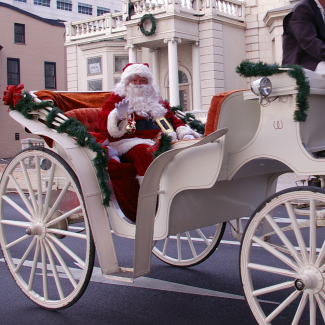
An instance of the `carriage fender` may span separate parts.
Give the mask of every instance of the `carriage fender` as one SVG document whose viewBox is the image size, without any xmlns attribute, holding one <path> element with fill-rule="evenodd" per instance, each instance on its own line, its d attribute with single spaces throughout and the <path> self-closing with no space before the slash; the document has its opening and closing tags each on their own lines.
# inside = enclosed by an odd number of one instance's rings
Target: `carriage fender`
<svg viewBox="0 0 325 325">
<path fill-rule="evenodd" d="M 138 203 L 136 229 L 135 243 L 134 260 L 134 277 L 138 277 L 146 274 L 150 272 L 152 246 L 154 229 L 154 225 L 156 210 L 157 195 L 159 194 L 159 186 L 161 177 L 164 170 L 168 163 L 181 151 L 213 142 L 225 135 L 229 130 L 225 128 L 216 131 L 192 145 L 186 147 L 170 150 L 162 154 L 153 161 L 146 172 L 140 188 Z"/>
<path fill-rule="evenodd" d="M 83 196 L 84 202 L 95 243 L 100 266 L 103 274 L 111 274 L 119 271 L 119 269 L 110 227 L 107 216 L 106 210 L 102 203 L 102 194 L 98 182 L 95 169 L 92 163 L 94 157 L 94 153 L 88 149 L 80 147 L 73 138 L 64 133 L 58 133 L 40 122 L 35 120 L 28 120 L 19 112 L 15 111 L 11 111 L 10 116 L 24 127 L 28 128 L 30 132 L 36 135 L 45 136 L 50 138 L 60 145 L 65 152 L 69 160 L 67 163 L 72 167 L 76 174 L 80 183 Z"/>
</svg>

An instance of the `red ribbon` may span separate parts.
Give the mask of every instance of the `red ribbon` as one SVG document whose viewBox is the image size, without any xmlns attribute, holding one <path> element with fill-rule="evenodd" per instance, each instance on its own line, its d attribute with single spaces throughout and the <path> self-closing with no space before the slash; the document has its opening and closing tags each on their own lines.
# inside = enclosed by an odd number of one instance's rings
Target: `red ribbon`
<svg viewBox="0 0 325 325">
<path fill-rule="evenodd" d="M 24 88 L 24 84 L 20 84 L 16 86 L 14 85 L 8 85 L 3 93 L 3 95 L 2 100 L 4 101 L 4 105 L 12 106 L 15 107 L 18 102 L 22 99 L 22 89 Z"/>
<path fill-rule="evenodd" d="M 147 147 L 148 152 L 152 154 L 153 156 L 158 149 L 159 149 L 161 141 L 161 137 L 163 133 L 161 132 L 159 132 L 157 136 L 156 136 L 154 140 L 155 142 L 155 144 L 151 146 L 148 149 Z"/>
</svg>

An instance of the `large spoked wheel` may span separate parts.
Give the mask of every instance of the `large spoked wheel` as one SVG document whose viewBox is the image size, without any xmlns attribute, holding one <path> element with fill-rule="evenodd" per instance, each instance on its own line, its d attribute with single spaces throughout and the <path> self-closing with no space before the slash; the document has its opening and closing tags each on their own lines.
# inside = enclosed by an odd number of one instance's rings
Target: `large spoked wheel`
<svg viewBox="0 0 325 325">
<path fill-rule="evenodd" d="M 185 267 L 193 266 L 201 263 L 211 256 L 217 248 L 225 231 L 226 223 L 220 223 L 215 225 L 190 231 L 167 237 L 166 239 L 157 241 L 153 249 L 154 255 L 166 263 L 174 266 Z"/>
<path fill-rule="evenodd" d="M 242 283 L 247 301 L 256 319 L 259 324 L 324 324 L 325 320 L 325 226 L 325 190 L 313 187 L 297 187 L 277 193 L 264 202 L 255 212 L 246 228 L 242 242 L 240 257 L 240 267 Z M 265 227 L 262 236 L 262 227 Z"/>
<path fill-rule="evenodd" d="M 24 150 L 16 155 L 8 165 L 5 170 L 0 183 L 0 243 L 5 260 L 12 275 L 19 287 L 33 302 L 47 309 L 61 309 L 69 307 L 79 299 L 85 290 L 89 282 L 93 268 L 95 252 L 93 240 L 88 221 L 78 180 L 75 174 L 68 164 L 58 155 L 47 149 Z"/>
</svg>

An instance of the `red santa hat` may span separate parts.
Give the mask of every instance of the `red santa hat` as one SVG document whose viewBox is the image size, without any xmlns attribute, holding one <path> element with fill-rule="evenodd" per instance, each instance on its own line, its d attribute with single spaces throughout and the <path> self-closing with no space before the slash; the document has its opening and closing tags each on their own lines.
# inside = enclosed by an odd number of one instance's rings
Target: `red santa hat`
<svg viewBox="0 0 325 325">
<path fill-rule="evenodd" d="M 135 76 L 138 76 L 147 78 L 150 85 L 153 81 L 153 76 L 149 68 L 149 64 L 147 63 L 129 63 L 123 68 L 123 72 L 121 76 L 121 82 L 127 84 L 129 80 Z"/>
</svg>

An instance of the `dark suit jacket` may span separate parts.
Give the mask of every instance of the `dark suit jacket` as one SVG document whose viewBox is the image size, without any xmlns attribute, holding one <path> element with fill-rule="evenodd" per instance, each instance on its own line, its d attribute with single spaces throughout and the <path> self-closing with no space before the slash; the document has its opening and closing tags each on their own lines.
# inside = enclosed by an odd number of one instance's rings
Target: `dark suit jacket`
<svg viewBox="0 0 325 325">
<path fill-rule="evenodd" d="M 283 59 L 282 64 L 297 64 L 301 65 L 305 68 L 314 71 L 317 65 L 321 61 L 325 61 L 325 25 L 321 13 L 314 0 L 304 0 L 296 5 L 290 13 L 284 18 L 283 25 L 284 30 L 283 39 Z"/>
</svg>

